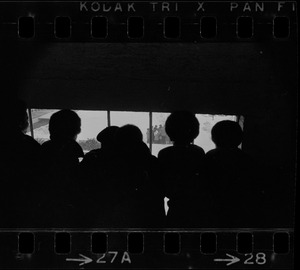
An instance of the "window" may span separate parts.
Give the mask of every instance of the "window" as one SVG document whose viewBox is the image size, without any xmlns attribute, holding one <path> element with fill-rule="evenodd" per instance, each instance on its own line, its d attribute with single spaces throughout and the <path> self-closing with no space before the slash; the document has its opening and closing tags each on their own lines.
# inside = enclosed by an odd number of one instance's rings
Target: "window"
<svg viewBox="0 0 300 270">
<path fill-rule="evenodd" d="M 85 153 L 91 150 L 96 149 L 101 147 L 101 144 L 97 141 L 96 136 L 97 138 L 98 133 L 108 126 L 107 112 L 105 111 L 86 111 L 78 110 L 80 111 L 76 111 L 76 112 L 81 119 L 81 133 L 78 135 L 77 140 L 83 149 Z"/>
<path fill-rule="evenodd" d="M 149 126 L 149 113 L 147 112 L 139 112 L 115 111 L 111 111 L 110 115 L 111 121 L 111 125 L 115 125 L 120 127 L 127 124 L 132 124 L 136 126 L 142 131 L 143 137 L 143 141 L 149 146 L 150 146 L 148 141 L 147 143 L 147 133 Z"/>
<path fill-rule="evenodd" d="M 152 113 L 152 154 L 156 156 L 158 155 L 159 151 L 168 146 L 172 145 L 172 143 L 169 138 L 165 131 L 165 124 L 166 120 L 170 114 L 171 113 Z"/>
<path fill-rule="evenodd" d="M 49 122 L 51 115 L 57 111 L 59 110 L 49 109 L 31 109 L 32 123 L 33 137 L 41 144 L 48 140 L 50 135 L 48 130 Z M 31 134 L 30 130 L 29 132 L 28 130 L 27 135 L 31 135 Z"/>
<path fill-rule="evenodd" d="M 76 110 L 76 112 L 81 119 L 81 132 L 76 139 L 83 149 L 85 153 L 93 149 L 101 147 L 100 143 L 96 139 L 98 133 L 109 125 L 124 126 L 122 125 L 131 124 L 136 125 L 142 132 L 143 136 L 143 140 L 148 146 L 154 156 L 157 156 L 160 150 L 164 148 L 173 145 L 165 131 L 165 122 L 170 113 L 155 112 L 151 113 L 149 112 L 107 111 L 98 111 Z M 200 124 L 200 132 L 198 137 L 194 140 L 194 144 L 198 145 L 203 148 L 205 152 L 215 148 L 215 146 L 211 139 L 211 129 L 218 121 L 227 120 L 237 121 L 237 116 L 231 115 L 221 115 L 195 114 Z M 32 127 L 34 138 L 41 144 L 49 139 L 49 121 L 52 114 L 59 110 L 51 109 L 31 109 L 32 123 Z M 30 129 L 26 134 L 31 135 Z M 150 124 L 153 127 L 150 129 Z"/>
<path fill-rule="evenodd" d="M 215 148 L 215 146 L 212 140 L 211 139 L 211 130 L 214 125 L 219 122 L 225 120 L 237 121 L 237 117 L 233 115 L 218 115 L 200 114 L 196 114 L 196 116 L 199 122 L 200 126 L 199 133 L 198 137 L 194 140 L 194 144 L 199 146 L 202 147 L 205 152 L 207 152 Z"/>
<path fill-rule="evenodd" d="M 91 111 L 75 110 L 78 115 L 81 119 L 81 133 L 78 135 L 77 140 L 85 152 L 95 149 L 100 147 L 100 143 L 96 139 L 97 134 L 102 130 L 108 125 L 107 115 L 107 111 Z M 59 110 L 35 109 L 31 109 L 33 134 L 35 139 L 41 144 L 49 139 L 50 136 L 49 131 L 49 121 L 52 114 Z M 31 135 L 30 130 L 26 134 Z"/>
</svg>

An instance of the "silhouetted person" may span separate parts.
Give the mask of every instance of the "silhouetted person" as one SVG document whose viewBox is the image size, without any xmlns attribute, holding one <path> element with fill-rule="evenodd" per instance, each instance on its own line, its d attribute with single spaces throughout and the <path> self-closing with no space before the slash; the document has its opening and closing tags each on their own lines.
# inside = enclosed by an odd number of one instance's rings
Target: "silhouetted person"
<svg viewBox="0 0 300 270">
<path fill-rule="evenodd" d="M 155 125 L 152 131 L 153 133 L 152 140 L 153 138 L 153 143 L 158 143 L 158 129 L 157 125 Z"/>
<path fill-rule="evenodd" d="M 213 196 L 214 202 L 214 208 L 210 210 L 214 213 L 214 220 L 212 226 L 223 227 L 252 227 L 260 223 L 262 218 L 261 213 L 263 191 L 260 185 L 260 171 L 258 166 L 254 160 L 240 149 L 237 147 L 241 144 L 243 137 L 243 131 L 237 122 L 227 120 L 216 123 L 211 131 L 211 137 L 217 148 L 210 151 L 206 154 L 206 162 L 211 188 L 210 192 Z"/>
<path fill-rule="evenodd" d="M 150 128 L 147 128 L 146 135 L 147 139 L 147 143 L 150 143 Z"/>
<path fill-rule="evenodd" d="M 81 198 L 79 201 L 78 207 L 84 215 L 81 226 L 88 226 L 92 227 L 96 225 L 99 226 L 102 224 L 95 224 L 98 216 L 106 216 L 110 214 L 111 210 L 111 204 L 109 203 L 114 195 L 113 192 L 112 186 L 109 180 L 109 173 L 112 166 L 110 163 L 112 162 L 114 147 L 115 135 L 119 128 L 116 126 L 109 126 L 104 129 L 97 135 L 97 139 L 101 144 L 101 148 L 92 150 L 84 156 L 84 158 L 80 164 L 79 179 L 78 178 L 81 188 Z M 105 220 L 102 223 L 104 227 Z"/>
<path fill-rule="evenodd" d="M 114 151 L 111 163 L 111 170 L 107 176 L 113 188 L 114 196 L 111 201 L 112 209 L 109 222 L 111 227 L 143 227 L 145 228 L 162 226 L 162 220 L 164 216 L 163 201 L 163 195 L 160 181 L 159 180 L 159 171 L 157 159 L 151 155 L 150 150 L 144 142 L 142 134 L 138 127 L 131 125 L 126 125 L 118 129 L 115 138 Z"/>
<path fill-rule="evenodd" d="M 39 174 L 40 160 L 40 145 L 31 137 L 25 134 L 29 125 L 25 102 L 18 99 L 7 101 L 9 103 L 9 110 L 2 121 L 2 125 L 6 130 L 1 136 L 1 154 L 2 158 L 1 165 L 1 175 L 0 180 L 1 184 L 0 199 L 0 227 L 35 227 L 34 218 L 38 207 L 38 198 L 39 192 L 37 182 Z"/>
<path fill-rule="evenodd" d="M 163 142 L 163 129 L 162 125 L 159 125 L 158 130 L 157 136 L 158 138 L 158 143 L 162 144 Z"/>
<path fill-rule="evenodd" d="M 55 113 L 50 117 L 49 126 L 50 140 L 43 143 L 42 147 L 43 153 L 50 162 L 49 165 L 54 166 L 62 170 L 67 169 L 71 169 L 79 163 L 79 158 L 84 156 L 83 150 L 80 145 L 76 142 L 77 136 L 81 131 L 81 120 L 77 114 L 71 110 L 65 109 L 59 111 Z"/>
<path fill-rule="evenodd" d="M 47 182 L 45 185 L 48 194 L 45 198 L 44 204 L 45 206 L 45 211 L 50 211 L 46 214 L 49 218 L 48 222 L 54 222 L 53 226 L 66 226 L 66 224 L 70 226 L 72 221 L 68 219 L 74 209 L 74 202 L 76 199 L 76 192 L 79 192 L 75 177 L 76 176 L 79 162 L 79 158 L 84 156 L 82 148 L 76 141 L 77 136 L 81 130 L 81 120 L 77 114 L 73 110 L 64 109 L 53 114 L 50 118 L 49 124 L 50 140 L 42 144 L 42 153 L 44 157 L 44 166 Z"/>
<path fill-rule="evenodd" d="M 101 148 L 92 150 L 85 155 L 84 158 L 81 163 L 81 166 L 86 167 L 87 170 L 95 168 L 96 166 L 100 166 L 107 162 L 108 160 L 108 155 L 110 155 L 112 151 L 113 146 L 116 132 L 118 131 L 119 127 L 115 126 L 109 126 L 104 129 L 97 135 L 97 139 L 101 144 Z"/>
<path fill-rule="evenodd" d="M 205 156 L 204 150 L 200 147 L 192 144 L 193 140 L 199 135 L 199 123 L 195 115 L 187 111 L 175 111 L 166 120 L 165 128 L 166 132 L 173 144 L 174 145 L 163 149 L 159 152 L 158 159 L 163 169 L 164 173 L 165 194 L 170 200 L 168 203 L 169 207 L 168 218 L 168 223 L 170 227 L 196 227 L 201 221 L 196 220 L 200 214 L 204 218 L 204 213 L 196 213 L 200 211 L 197 207 L 199 206 L 198 198 L 201 197 L 201 192 L 200 185 L 202 185 L 204 156 Z M 200 202 L 203 204 L 206 202 Z"/>
</svg>

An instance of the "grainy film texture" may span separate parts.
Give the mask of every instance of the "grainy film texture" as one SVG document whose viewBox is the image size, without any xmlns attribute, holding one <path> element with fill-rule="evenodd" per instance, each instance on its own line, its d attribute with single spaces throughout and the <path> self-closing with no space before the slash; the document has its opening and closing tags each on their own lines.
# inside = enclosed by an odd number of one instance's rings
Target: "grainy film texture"
<svg viewBox="0 0 300 270">
<path fill-rule="evenodd" d="M 297 2 L 142 1 L 6 2 L 0 1 L 1 122 L 1 144 L 0 235 L 0 268 L 78 267 L 91 268 L 147 267 L 152 268 L 292 268 L 295 208 L 297 113 Z"/>
</svg>

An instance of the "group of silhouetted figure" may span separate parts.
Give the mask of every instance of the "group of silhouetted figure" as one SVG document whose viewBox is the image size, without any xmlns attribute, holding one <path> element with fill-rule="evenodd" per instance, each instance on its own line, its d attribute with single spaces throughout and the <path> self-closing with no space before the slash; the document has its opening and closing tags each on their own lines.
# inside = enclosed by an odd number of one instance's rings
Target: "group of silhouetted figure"
<svg viewBox="0 0 300 270">
<path fill-rule="evenodd" d="M 6 125 L 9 135 L 9 143 L 3 145 L 1 152 L 4 158 L 3 169 L 1 170 L 0 227 L 36 227 L 139 228 L 167 228 L 253 227 L 259 219 L 263 220 L 265 214 L 261 207 L 265 194 L 265 187 L 261 184 L 259 164 L 239 148 L 243 138 L 243 132 L 239 124 L 233 121 L 220 121 L 212 128 L 211 137 L 217 148 L 205 153 L 201 147 L 193 144 L 194 139 L 199 135 L 199 123 L 194 114 L 188 111 L 176 111 L 170 114 L 165 123 L 165 131 L 173 144 L 160 151 L 157 158 L 152 155 L 148 147 L 143 141 L 143 135 L 139 128 L 130 124 L 119 127 L 110 125 L 98 134 L 97 139 L 101 144 L 101 148 L 93 150 L 85 154 L 76 139 L 81 130 L 81 119 L 74 111 L 67 109 L 60 110 L 52 115 L 49 122 L 50 139 L 41 145 L 25 133 L 28 127 L 28 119 L 25 102 L 16 100 Z M 164 202 L 165 197 L 169 198 L 167 216 L 165 212 Z"/>
</svg>

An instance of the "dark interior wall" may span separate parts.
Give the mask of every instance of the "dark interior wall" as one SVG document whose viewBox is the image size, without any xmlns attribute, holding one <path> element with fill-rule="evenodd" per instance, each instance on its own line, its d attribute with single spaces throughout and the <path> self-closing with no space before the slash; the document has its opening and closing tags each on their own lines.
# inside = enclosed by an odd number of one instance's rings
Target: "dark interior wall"
<svg viewBox="0 0 300 270">
<path fill-rule="evenodd" d="M 191 44 L 134 44 L 56 43 L 49 46 L 39 58 L 31 67 L 32 72 L 22 83 L 21 92 L 32 106 L 46 107 L 51 106 L 93 109 L 100 109 L 168 111 L 178 108 L 187 108 L 197 112 L 210 113 L 229 113 L 233 112 L 254 114 L 259 110 L 265 109 L 267 94 L 280 91 L 275 74 L 273 75 L 271 59 L 265 56 L 259 45 L 251 43 Z"/>
<path fill-rule="evenodd" d="M 297 84 L 297 70 L 296 47 L 290 43 L 275 43 L 273 44 L 264 44 L 264 50 L 269 58 L 270 70 L 267 76 L 270 76 L 271 80 L 276 81 L 276 88 L 271 86 L 264 99 L 265 107 L 260 113 L 259 117 L 249 117 L 246 126 L 246 135 L 250 139 L 246 139 L 245 146 L 251 152 L 254 148 L 262 154 L 267 153 L 263 158 L 268 161 L 271 154 L 273 159 L 280 160 L 281 165 L 286 167 L 289 172 L 293 171 L 293 167 L 295 163 L 296 136 L 297 94 L 298 85 Z M 261 91 L 266 91 L 262 87 Z M 262 142 L 258 144 L 259 140 Z"/>
<path fill-rule="evenodd" d="M 10 97 L 21 96 L 21 92 L 24 85 L 24 81 L 31 76 L 32 71 L 36 62 L 37 62 L 44 50 L 47 45 L 42 43 L 38 44 L 33 44 L 26 42 L 18 42 L 7 40 L 1 40 L 0 47 L 0 65 L 1 92 L 3 105 L 5 105 L 5 100 Z"/>
<path fill-rule="evenodd" d="M 291 149 L 294 134 L 296 99 L 296 46 L 289 42 L 251 43 L 153 44 L 132 44 L 62 43 L 20 43 L 1 43 L 2 87 L 5 93 L 14 93 L 18 90 L 20 96 L 24 98 L 31 108 L 59 108 L 111 110 L 152 111 L 171 111 L 175 109 L 188 109 L 198 113 L 223 114 L 238 114 L 246 116 L 246 135 L 244 146 L 247 151 L 256 154 L 263 148 L 269 148 L 267 157 L 276 144 L 278 152 L 287 154 L 285 148 Z"/>
<path fill-rule="evenodd" d="M 277 211 L 281 219 L 292 220 L 287 217 L 294 217 L 294 212 L 296 179 L 297 119 L 297 100 L 298 92 L 296 46 L 291 43 L 276 43 L 272 44 L 263 44 L 270 60 L 270 64 L 271 75 L 276 81 L 277 86 L 273 93 L 269 92 L 265 101 L 265 110 L 261 113 L 259 117 L 248 117 L 245 126 L 245 138 L 243 148 L 253 156 L 259 157 L 259 159 L 268 169 L 270 173 L 266 176 L 264 180 L 273 189 L 274 203 L 270 208 L 270 212 Z M 291 221 L 290 225 L 292 228 L 293 224 Z"/>
</svg>

